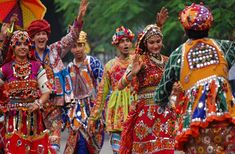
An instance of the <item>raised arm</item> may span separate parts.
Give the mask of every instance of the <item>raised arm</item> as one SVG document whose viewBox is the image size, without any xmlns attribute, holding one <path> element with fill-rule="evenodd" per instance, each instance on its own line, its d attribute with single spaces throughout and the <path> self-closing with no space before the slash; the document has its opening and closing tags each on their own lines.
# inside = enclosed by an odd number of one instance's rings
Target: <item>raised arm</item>
<svg viewBox="0 0 235 154">
<path fill-rule="evenodd" d="M 83 19 L 86 13 L 87 8 L 88 4 L 88 1 L 86 0 L 81 0 L 79 9 L 78 14 L 73 24 L 70 29 L 69 33 L 65 36 L 59 41 L 52 44 L 50 46 L 51 49 L 56 48 L 56 51 L 59 52 L 60 57 L 62 58 L 69 52 L 72 47 L 72 46 L 79 37 L 79 34 L 82 28 L 83 23 Z"/>
<path fill-rule="evenodd" d="M 10 23 L 3 23 L 1 27 L 0 38 L 0 65 L 2 64 L 5 59 L 7 55 L 8 47 L 10 43 L 10 39 L 13 32 L 15 28 L 14 24 L 18 19 L 16 14 L 13 14 L 10 19 Z"/>
<path fill-rule="evenodd" d="M 168 102 L 169 104 L 169 97 L 171 94 L 174 83 L 180 80 L 180 76 L 181 58 L 181 47 L 180 47 L 174 51 L 173 52 L 169 58 L 169 59 L 165 67 L 165 71 L 164 72 L 161 80 L 158 86 L 157 87 L 154 98 L 155 103 L 159 104 L 159 105 L 163 106 L 167 105 Z"/>
<path fill-rule="evenodd" d="M 159 11 L 156 15 L 156 25 L 161 28 L 162 28 L 168 17 L 168 10 L 164 7 L 162 7 L 160 11 L 160 13 Z"/>
<path fill-rule="evenodd" d="M 144 63 L 141 58 L 139 54 L 136 54 L 133 59 L 131 64 L 130 64 L 126 70 L 126 71 L 123 76 L 119 81 L 118 86 L 118 90 L 121 90 L 125 88 L 132 80 L 134 76 L 136 76 L 141 69 L 143 66 L 144 68 Z"/>
<path fill-rule="evenodd" d="M 83 21 L 83 17 L 85 16 L 88 5 L 88 0 L 82 0 L 80 4 L 80 5 L 77 18 L 76 19 L 78 23 L 82 23 Z"/>
</svg>

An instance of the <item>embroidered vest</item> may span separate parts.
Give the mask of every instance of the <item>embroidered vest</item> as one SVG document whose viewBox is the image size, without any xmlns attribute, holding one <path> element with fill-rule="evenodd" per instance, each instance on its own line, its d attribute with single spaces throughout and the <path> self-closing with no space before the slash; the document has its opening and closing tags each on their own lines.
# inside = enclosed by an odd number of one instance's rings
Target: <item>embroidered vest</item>
<svg viewBox="0 0 235 154">
<path fill-rule="evenodd" d="M 199 40 L 194 40 L 190 42 L 186 42 L 183 46 L 182 51 L 183 51 L 182 56 L 181 70 L 180 81 L 184 89 L 187 90 L 191 88 L 196 83 L 200 81 L 203 81 L 203 79 L 207 79 L 212 76 L 216 76 L 223 77 L 227 80 L 228 72 L 228 65 L 220 48 L 212 39 L 197 39 Z"/>
</svg>

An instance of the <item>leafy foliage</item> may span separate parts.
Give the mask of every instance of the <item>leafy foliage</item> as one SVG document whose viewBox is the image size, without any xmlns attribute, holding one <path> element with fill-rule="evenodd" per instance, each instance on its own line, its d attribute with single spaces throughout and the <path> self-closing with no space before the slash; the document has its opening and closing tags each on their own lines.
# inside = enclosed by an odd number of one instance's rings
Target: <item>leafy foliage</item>
<svg viewBox="0 0 235 154">
<path fill-rule="evenodd" d="M 155 16 L 157 12 L 164 6 L 168 9 L 169 13 L 169 17 L 163 28 L 164 40 L 164 46 L 165 44 L 164 52 L 167 56 L 173 50 L 180 44 L 187 39 L 184 34 L 184 31 L 178 20 L 178 14 L 186 5 L 190 5 L 192 3 L 200 3 L 201 0 L 188 1 L 178 0 L 170 0 L 166 1 L 158 0 L 150 0 L 146 1 L 136 0 L 90 0 L 88 10 L 84 20 L 84 30 L 88 33 L 89 39 L 91 43 L 91 47 L 96 51 L 103 51 L 107 52 L 113 50 L 113 48 L 110 43 L 116 28 L 122 25 L 131 29 L 136 35 L 147 25 L 155 22 Z M 215 38 L 224 39 L 235 39 L 235 31 L 234 27 L 235 23 L 235 16 L 234 12 L 235 8 L 235 0 L 208 0 L 204 2 L 207 7 L 211 8 L 214 18 L 214 23 L 213 27 L 210 31 L 210 36 Z M 71 23 L 77 14 L 77 10 L 79 7 L 80 0 L 53 0 L 57 7 L 57 11 L 61 11 L 64 12 L 64 24 L 65 28 L 69 23 Z"/>
</svg>

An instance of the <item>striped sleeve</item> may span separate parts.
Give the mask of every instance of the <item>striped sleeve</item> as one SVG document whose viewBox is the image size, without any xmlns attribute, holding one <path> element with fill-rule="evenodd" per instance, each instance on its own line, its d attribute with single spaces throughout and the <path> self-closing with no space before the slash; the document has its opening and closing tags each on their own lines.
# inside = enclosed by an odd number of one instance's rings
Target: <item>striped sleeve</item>
<svg viewBox="0 0 235 154">
<path fill-rule="evenodd" d="M 171 93 L 174 82 L 179 81 L 180 79 L 180 71 L 182 55 L 181 56 L 182 50 L 182 46 L 181 46 L 176 49 L 176 50 L 172 52 L 166 65 L 165 68 L 162 78 L 159 84 L 156 89 L 154 97 L 155 104 L 156 103 L 163 106 L 167 104 L 169 101 L 169 97 Z"/>
</svg>

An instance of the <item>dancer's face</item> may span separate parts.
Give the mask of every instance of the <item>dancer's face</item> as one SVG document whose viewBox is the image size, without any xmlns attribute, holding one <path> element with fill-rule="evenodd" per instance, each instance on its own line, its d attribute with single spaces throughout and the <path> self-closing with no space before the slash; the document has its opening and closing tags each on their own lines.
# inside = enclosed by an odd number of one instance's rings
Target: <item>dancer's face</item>
<svg viewBox="0 0 235 154">
<path fill-rule="evenodd" d="M 162 41 L 162 37 L 158 35 L 154 35 L 152 36 L 148 39 L 146 43 L 148 51 L 149 52 L 154 53 L 152 54 L 156 54 L 160 53 L 162 46 L 163 46 Z"/>
<path fill-rule="evenodd" d="M 126 55 L 128 55 L 130 51 L 130 50 L 132 47 L 132 43 L 129 38 L 125 37 L 123 37 L 119 42 L 117 45 L 117 49 L 119 50 L 121 54 Z"/>
<path fill-rule="evenodd" d="M 83 57 L 85 54 L 85 44 L 83 43 L 76 43 L 72 46 L 71 51 L 76 59 L 77 57 L 78 59 L 83 58 Z"/>
<path fill-rule="evenodd" d="M 29 52 L 29 43 L 25 40 L 20 39 L 16 42 L 15 46 L 14 51 L 15 56 L 22 59 L 26 58 Z"/>
<path fill-rule="evenodd" d="M 46 32 L 45 31 L 41 31 L 41 32 L 36 33 L 32 39 L 34 41 L 35 45 L 35 47 L 41 50 L 44 50 L 46 47 L 48 39 L 48 36 Z"/>
</svg>

